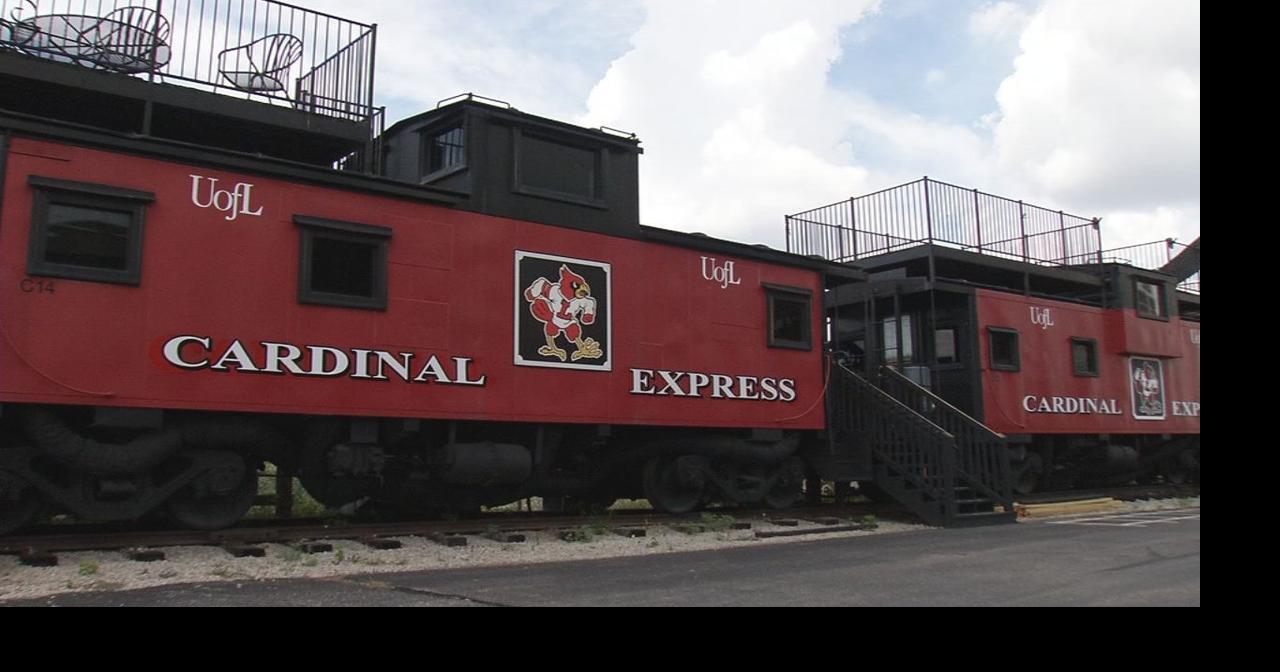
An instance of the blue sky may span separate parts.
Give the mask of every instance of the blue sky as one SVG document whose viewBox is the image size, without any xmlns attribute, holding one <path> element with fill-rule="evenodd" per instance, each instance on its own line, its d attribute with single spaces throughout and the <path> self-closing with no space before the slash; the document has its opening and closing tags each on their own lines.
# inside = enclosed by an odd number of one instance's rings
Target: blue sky
<svg viewBox="0 0 1280 672">
<path fill-rule="evenodd" d="M 430 108 L 440 99 L 468 91 L 504 100 L 527 112 L 591 126 L 605 125 L 636 132 L 646 150 L 641 166 L 642 222 L 783 248 L 783 215 L 926 176 L 1102 219 L 1108 247 L 1174 237 L 1186 242 L 1199 235 L 1199 3 L 1194 0 L 441 0 L 381 0 L 359 4 L 327 0 L 300 0 L 304 5 L 379 25 L 379 98 L 393 121 Z"/>
</svg>

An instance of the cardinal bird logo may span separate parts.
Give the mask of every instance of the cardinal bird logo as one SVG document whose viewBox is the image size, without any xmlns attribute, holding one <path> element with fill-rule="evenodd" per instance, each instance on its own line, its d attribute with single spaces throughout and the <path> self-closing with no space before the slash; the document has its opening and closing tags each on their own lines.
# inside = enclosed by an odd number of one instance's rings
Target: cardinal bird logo
<svg viewBox="0 0 1280 672">
<path fill-rule="evenodd" d="M 543 325 L 546 344 L 537 350 L 539 355 L 556 358 L 561 362 L 601 359 L 604 355 L 600 343 L 584 334 L 584 326 L 594 325 L 597 317 L 597 300 L 592 295 L 592 289 L 583 276 L 575 272 L 566 264 L 560 264 L 558 280 L 553 281 L 540 276 L 524 290 L 523 296 L 533 317 Z M 571 353 L 557 344 L 562 335 L 576 349 Z"/>
</svg>

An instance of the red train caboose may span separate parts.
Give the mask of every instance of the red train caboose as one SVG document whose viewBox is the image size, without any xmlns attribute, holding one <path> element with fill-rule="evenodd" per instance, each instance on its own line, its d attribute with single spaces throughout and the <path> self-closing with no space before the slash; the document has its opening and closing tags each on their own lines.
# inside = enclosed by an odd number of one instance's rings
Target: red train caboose
<svg viewBox="0 0 1280 672">
<path fill-rule="evenodd" d="M 1098 222 L 926 179 L 787 218 L 790 250 L 852 263 L 869 273 L 868 283 L 838 289 L 829 304 L 842 350 L 852 353 L 867 375 L 896 377 L 895 368 L 1008 439 L 1017 491 L 1026 493 L 1048 480 L 1061 486 L 1157 475 L 1179 482 L 1199 475 L 1200 431 L 1199 240 L 1186 247 L 1170 241 L 1103 252 Z"/>
<path fill-rule="evenodd" d="M 99 44 L 67 2 L 40 2 L 40 15 L 5 23 L 0 54 L 0 333 L 0 423 L 0 528 L 13 530 L 44 504 L 91 519 L 134 519 L 160 507 L 188 526 L 219 527 L 240 519 L 255 497 L 257 465 L 265 459 L 297 474 L 314 497 L 335 507 L 369 498 L 416 510 L 467 509 L 532 495 L 593 501 L 644 495 L 666 510 L 690 510 L 710 499 L 789 505 L 807 471 L 800 452 L 826 425 L 822 297 L 827 286 L 861 279 L 860 272 L 829 262 L 639 225 L 636 137 L 570 126 L 466 96 L 370 137 L 381 111 L 369 106 L 374 28 L 265 0 L 167 4 L 146 16 L 166 30 L 132 35 L 144 44 Z M 156 53 L 192 56 L 202 45 L 192 23 L 170 28 L 168 18 L 193 12 L 233 24 L 228 41 L 245 45 L 206 55 L 204 70 Z M 313 46 L 271 73 L 247 55 L 284 33 Z M 266 80 L 297 76 L 295 86 L 275 88 Z M 118 50 L 137 56 L 122 68 Z M 112 10 L 101 21 L 125 20 Z"/>
<path fill-rule="evenodd" d="M 930 229 L 928 237 L 792 218 L 793 254 L 640 225 L 638 213 L 639 142 L 634 136 L 555 122 L 467 94 L 386 129 L 372 100 L 374 27 L 268 0 L 106 0 L 95 15 L 75 0 L 0 0 L 0 121 L 0 533 L 18 528 L 44 507 L 91 519 L 136 519 L 162 509 L 185 525 L 210 529 L 235 523 L 255 500 L 258 465 L 271 461 L 328 506 L 369 501 L 413 511 L 467 510 L 537 494 L 559 504 L 644 496 L 666 511 L 691 511 L 711 501 L 788 506 L 818 481 L 875 483 L 934 523 L 965 524 L 1011 520 L 1011 453 L 1024 479 L 1061 470 L 1116 474 L 1141 469 L 1135 457 L 1199 469 L 1198 295 L 1174 293 L 1170 276 L 1067 253 L 1078 232 L 1062 225 L 1059 263 L 1043 268 L 1025 251 L 1045 234 L 1023 235 L 1021 259 L 980 224 L 976 248 Z M 943 228 L 949 221 L 926 194 L 925 208 Z M 832 344 L 852 359 L 833 366 Z M 1081 378 L 1059 379 L 1073 365 Z"/>
</svg>

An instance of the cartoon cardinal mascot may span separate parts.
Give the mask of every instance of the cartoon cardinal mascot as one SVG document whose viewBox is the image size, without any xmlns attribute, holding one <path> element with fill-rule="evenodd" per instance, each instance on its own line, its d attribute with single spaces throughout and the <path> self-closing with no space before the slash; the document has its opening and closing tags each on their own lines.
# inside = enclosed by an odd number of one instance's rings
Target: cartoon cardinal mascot
<svg viewBox="0 0 1280 672">
<path fill-rule="evenodd" d="M 601 346 L 594 338 L 583 338 L 583 325 L 593 325 L 596 318 L 597 304 L 585 279 L 562 264 L 559 270 L 559 280 L 555 283 L 544 278 L 538 278 L 524 292 L 524 299 L 530 303 L 530 311 L 537 320 L 545 325 L 546 346 L 539 348 L 538 353 L 544 356 L 557 358 L 562 362 L 570 360 L 576 362 L 583 359 L 599 359 L 604 356 Z M 556 339 L 562 332 L 577 348 L 571 355 L 556 345 Z"/>
</svg>

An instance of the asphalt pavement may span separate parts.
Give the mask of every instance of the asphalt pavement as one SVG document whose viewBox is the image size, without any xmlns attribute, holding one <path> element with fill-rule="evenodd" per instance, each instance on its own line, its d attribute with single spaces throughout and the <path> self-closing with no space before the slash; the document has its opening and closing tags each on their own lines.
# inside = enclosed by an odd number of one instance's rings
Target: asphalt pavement
<svg viewBox="0 0 1280 672">
<path fill-rule="evenodd" d="M 3 606 L 801 606 L 1200 606 L 1200 510 L 1185 511 L 1032 522 L 986 528 L 937 530 L 733 548 L 724 550 L 518 566 L 434 571 L 347 578 L 199 584 L 107 593 L 68 594 Z"/>
</svg>

